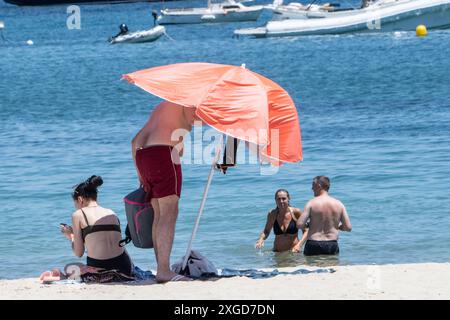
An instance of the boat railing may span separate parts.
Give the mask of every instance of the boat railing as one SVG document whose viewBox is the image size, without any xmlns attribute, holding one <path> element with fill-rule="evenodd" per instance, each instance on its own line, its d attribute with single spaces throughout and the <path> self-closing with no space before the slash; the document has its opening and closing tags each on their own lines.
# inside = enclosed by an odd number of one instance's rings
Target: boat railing
<svg viewBox="0 0 450 320">
<path fill-rule="evenodd" d="M 195 10 L 195 8 L 165 8 L 167 9 L 163 9 L 163 11 L 168 13 L 177 12 L 181 12 L 179 11 L 186 12 L 191 12 Z"/>
</svg>

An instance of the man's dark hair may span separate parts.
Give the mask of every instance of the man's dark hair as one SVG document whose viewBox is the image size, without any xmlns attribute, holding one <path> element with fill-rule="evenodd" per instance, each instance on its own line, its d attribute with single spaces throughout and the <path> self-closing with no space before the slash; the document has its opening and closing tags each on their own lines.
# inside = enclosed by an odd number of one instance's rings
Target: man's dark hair
<svg viewBox="0 0 450 320">
<path fill-rule="evenodd" d="M 330 187 L 330 180 L 328 177 L 324 176 L 316 176 L 313 180 L 313 182 L 318 184 L 322 189 L 328 192 L 328 191 Z"/>
</svg>

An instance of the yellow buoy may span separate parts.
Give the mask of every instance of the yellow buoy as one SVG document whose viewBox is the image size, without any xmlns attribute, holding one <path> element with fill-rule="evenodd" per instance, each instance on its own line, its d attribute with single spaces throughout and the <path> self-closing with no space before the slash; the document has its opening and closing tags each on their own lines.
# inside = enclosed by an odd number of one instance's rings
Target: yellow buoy
<svg viewBox="0 0 450 320">
<path fill-rule="evenodd" d="M 425 25 L 418 25 L 416 28 L 416 36 L 422 37 L 427 35 L 427 29 Z"/>
</svg>

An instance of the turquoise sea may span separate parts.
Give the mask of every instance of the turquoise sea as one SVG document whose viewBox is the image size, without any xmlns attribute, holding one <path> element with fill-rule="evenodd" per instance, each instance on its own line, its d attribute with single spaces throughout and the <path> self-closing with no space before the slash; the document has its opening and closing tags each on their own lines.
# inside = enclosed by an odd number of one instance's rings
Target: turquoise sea
<svg viewBox="0 0 450 320">
<path fill-rule="evenodd" d="M 276 175 L 261 175 L 257 164 L 242 164 L 225 175 L 215 175 L 194 246 L 220 268 L 251 268 L 327 264 L 376 264 L 450 261 L 450 58 L 450 30 L 431 30 L 426 38 L 417 38 L 414 32 L 262 39 L 232 38 L 233 29 L 263 24 L 271 16 L 266 12 L 258 22 L 201 25 L 167 26 L 168 35 L 153 43 L 130 45 L 109 45 L 105 40 L 118 32 L 119 23 L 127 23 L 131 31 L 147 28 L 153 24 L 150 10 L 168 6 L 202 5 L 204 1 L 178 2 L 105 5 L 81 5 L 81 30 L 68 30 L 66 6 L 36 7 L 16 7 L 0 2 L 0 18 L 5 24 L 0 41 L 0 278 L 36 277 L 44 270 L 84 259 L 75 258 L 66 239 L 59 233 L 59 222 L 69 222 L 74 208 L 70 195 L 72 186 L 93 174 L 101 175 L 106 183 L 100 188 L 99 203 L 115 210 L 124 224 L 125 220 L 122 198 L 136 187 L 137 180 L 130 152 L 130 141 L 159 99 L 121 80 L 122 74 L 154 66 L 180 62 L 199 61 L 239 65 L 245 63 L 247 67 L 276 81 L 290 93 L 298 108 L 302 130 L 304 162 L 282 166 Z M 331 177 L 331 193 L 346 204 L 353 226 L 353 232 L 340 234 L 341 253 L 338 258 L 329 260 L 305 259 L 302 255 L 286 254 L 276 255 L 271 252 L 273 233 L 262 251 L 254 250 L 254 244 L 265 223 L 267 211 L 274 206 L 273 196 L 276 189 L 285 187 L 291 192 L 293 206 L 302 207 L 311 196 L 311 179 L 318 174 Z M 182 198 L 172 258 L 173 263 L 184 255 L 210 167 L 207 163 L 185 166 Z M 128 251 L 141 269 L 155 269 L 154 251 L 138 249 L 129 245 Z"/>
</svg>

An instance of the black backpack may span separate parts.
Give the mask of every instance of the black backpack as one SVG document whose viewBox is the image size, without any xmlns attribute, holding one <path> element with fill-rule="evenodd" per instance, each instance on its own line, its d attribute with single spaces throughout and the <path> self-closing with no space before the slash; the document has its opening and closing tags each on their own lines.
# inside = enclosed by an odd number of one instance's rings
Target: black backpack
<svg viewBox="0 0 450 320">
<path fill-rule="evenodd" d="M 127 225 L 125 233 L 126 238 L 120 242 L 120 246 L 123 246 L 132 241 L 134 246 L 141 248 L 153 248 L 152 233 L 152 227 L 154 216 L 154 212 L 149 199 L 148 195 L 142 187 L 141 187 L 127 195 L 124 199 L 127 221 Z"/>
</svg>

